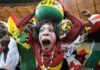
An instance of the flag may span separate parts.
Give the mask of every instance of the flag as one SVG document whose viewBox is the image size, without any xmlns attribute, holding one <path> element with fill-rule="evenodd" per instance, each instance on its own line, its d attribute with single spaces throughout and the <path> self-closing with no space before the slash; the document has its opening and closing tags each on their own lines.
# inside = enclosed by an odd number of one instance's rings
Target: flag
<svg viewBox="0 0 100 70">
<path fill-rule="evenodd" d="M 8 24 L 7 22 L 8 26 L 8 32 L 10 33 L 11 37 L 13 37 L 15 39 L 18 44 L 17 43 L 18 47 L 20 56 L 21 56 L 20 65 L 21 70 L 36 70 L 36 62 L 35 55 L 31 47 L 30 46 L 27 42 L 22 42 L 20 41 L 20 37 L 22 33 L 22 32 L 16 25 L 18 22 L 17 18 L 15 17 L 17 16 L 10 16 L 8 20 Z"/>
<path fill-rule="evenodd" d="M 26 42 L 22 42 L 20 41 L 20 37 L 19 36 L 21 35 L 21 31 L 16 25 L 18 22 L 17 18 L 15 17 L 17 16 L 10 16 L 8 19 L 7 26 L 8 24 L 8 31 L 12 38 L 13 37 L 16 41 L 16 42 L 23 46 L 24 48 L 29 49 L 30 47 L 30 45 Z"/>
</svg>

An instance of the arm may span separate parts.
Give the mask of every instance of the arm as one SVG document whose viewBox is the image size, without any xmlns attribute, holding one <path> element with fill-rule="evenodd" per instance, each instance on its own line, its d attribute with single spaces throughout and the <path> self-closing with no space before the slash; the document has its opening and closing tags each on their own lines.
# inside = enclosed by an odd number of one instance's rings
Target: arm
<svg viewBox="0 0 100 70">
<path fill-rule="evenodd" d="M 35 14 L 35 12 L 31 14 L 29 14 L 23 18 L 22 19 L 22 20 L 18 22 L 17 27 L 21 29 L 26 25 L 27 25 L 29 21 Z"/>
<path fill-rule="evenodd" d="M 68 12 L 65 5 L 63 5 L 64 10 L 65 14 L 65 15 L 68 19 L 72 21 L 72 30 L 67 34 L 65 38 L 62 39 L 62 42 L 65 43 L 71 43 L 76 39 L 83 29 L 84 27 L 84 22 L 72 14 L 73 13 Z"/>
<path fill-rule="evenodd" d="M 88 18 L 92 16 L 92 15 L 88 10 L 84 9 L 83 8 L 80 12 L 81 15 L 87 17 Z"/>
<path fill-rule="evenodd" d="M 34 36 L 33 35 L 33 34 L 30 29 L 28 25 L 26 28 L 22 30 L 20 36 L 16 38 L 17 42 L 22 46 L 27 49 L 28 49 L 33 46 L 34 46 L 34 41 L 36 41 Z M 31 30 L 34 31 L 36 30 Z"/>
<path fill-rule="evenodd" d="M 35 12 L 31 14 L 29 14 L 23 18 L 22 19 L 22 20 L 17 23 L 17 27 L 21 29 L 21 33 L 19 37 L 20 39 L 18 41 L 21 45 L 28 49 L 31 47 L 29 46 L 32 46 L 35 40 L 34 40 L 32 32 L 29 27 L 28 25 L 30 24 L 28 24 L 30 19 L 35 15 Z M 32 25 L 31 23 L 30 25 Z M 32 28 L 34 29 L 34 27 Z M 24 31 L 24 35 L 23 33 Z M 33 30 L 33 31 L 34 31 L 35 30 Z"/>
</svg>

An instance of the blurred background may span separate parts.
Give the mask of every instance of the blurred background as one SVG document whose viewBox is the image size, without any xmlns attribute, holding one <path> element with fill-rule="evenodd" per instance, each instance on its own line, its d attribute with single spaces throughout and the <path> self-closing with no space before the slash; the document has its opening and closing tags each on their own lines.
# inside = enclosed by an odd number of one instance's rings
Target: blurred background
<svg viewBox="0 0 100 70">
<path fill-rule="evenodd" d="M 14 15 L 20 20 L 20 19 L 29 13 L 35 12 L 34 11 L 34 9 L 41 0 L 0 0 L 0 20 L 5 21 L 7 21 L 9 16 Z M 72 13 L 85 21 L 87 21 L 87 18 L 82 16 L 79 12 L 83 9 L 87 9 L 88 10 L 92 13 L 96 13 L 100 14 L 100 0 L 64 0 L 64 1 L 68 7 L 68 8 Z"/>
</svg>

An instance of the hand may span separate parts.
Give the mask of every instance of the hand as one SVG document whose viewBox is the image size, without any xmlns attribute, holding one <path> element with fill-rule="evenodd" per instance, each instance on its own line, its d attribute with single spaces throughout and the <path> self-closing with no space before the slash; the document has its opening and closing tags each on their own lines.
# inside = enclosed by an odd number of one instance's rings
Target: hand
<svg viewBox="0 0 100 70">
<path fill-rule="evenodd" d="M 32 31 L 34 31 L 36 26 L 34 25 L 36 24 L 27 24 L 27 27 Z"/>
<path fill-rule="evenodd" d="M 84 9 L 79 12 L 84 16 L 88 16 L 92 14 L 88 11 L 89 10 Z"/>
</svg>

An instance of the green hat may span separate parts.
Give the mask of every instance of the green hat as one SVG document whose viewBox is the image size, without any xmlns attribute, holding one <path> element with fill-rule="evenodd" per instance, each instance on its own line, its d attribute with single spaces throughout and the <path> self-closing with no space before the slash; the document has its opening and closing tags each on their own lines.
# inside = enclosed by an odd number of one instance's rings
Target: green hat
<svg viewBox="0 0 100 70">
<path fill-rule="evenodd" d="M 60 23 L 64 16 L 63 9 L 61 5 L 58 1 L 52 0 L 44 0 L 40 2 L 36 9 L 35 15 L 36 17 L 39 21 L 50 20 L 55 23 Z"/>
</svg>

